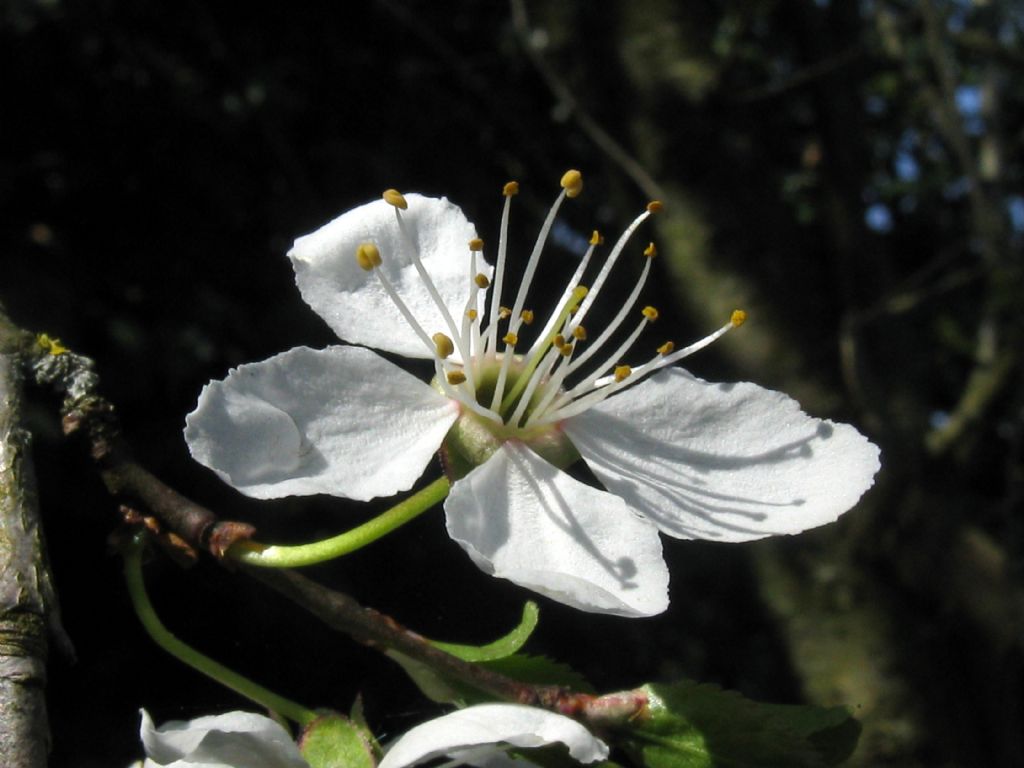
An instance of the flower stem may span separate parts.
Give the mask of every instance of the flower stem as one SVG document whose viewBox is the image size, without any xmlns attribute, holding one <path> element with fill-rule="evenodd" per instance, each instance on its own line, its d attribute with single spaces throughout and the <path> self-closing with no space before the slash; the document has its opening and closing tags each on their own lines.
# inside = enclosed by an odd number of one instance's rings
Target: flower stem
<svg viewBox="0 0 1024 768">
<path fill-rule="evenodd" d="M 316 713 L 274 693 L 197 651 L 171 634 L 158 617 L 146 593 L 142 570 L 143 535 L 136 535 L 123 551 L 125 577 L 133 607 L 143 626 L 155 643 L 180 661 L 246 698 L 303 726 L 307 725 L 317 718 Z"/>
<path fill-rule="evenodd" d="M 241 541 L 233 545 L 227 554 L 233 558 L 248 565 L 283 568 L 311 565 L 327 561 L 353 552 L 373 542 L 415 518 L 435 505 L 447 496 L 451 485 L 446 477 L 441 477 L 403 501 L 362 525 L 334 537 L 306 544 L 289 546 L 268 545 L 249 540 Z"/>
</svg>

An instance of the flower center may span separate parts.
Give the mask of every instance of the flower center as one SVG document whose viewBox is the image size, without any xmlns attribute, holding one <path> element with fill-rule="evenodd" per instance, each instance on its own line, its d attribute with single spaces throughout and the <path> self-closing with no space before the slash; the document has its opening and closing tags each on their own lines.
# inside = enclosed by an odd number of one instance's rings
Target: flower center
<svg viewBox="0 0 1024 768">
<path fill-rule="evenodd" d="M 464 410 L 447 435 L 442 446 L 442 455 L 449 475 L 457 479 L 483 463 L 508 440 L 517 440 L 526 444 L 535 452 L 559 468 L 564 468 L 574 463 L 580 456 L 558 423 L 524 426 L 523 422 L 542 399 L 542 392 L 534 391 L 529 397 L 523 389 L 520 393 L 512 399 L 501 422 L 482 417 L 473 411 Z M 518 382 L 529 377 L 525 362 L 520 358 L 514 358 L 506 368 L 500 355 L 493 365 L 483 367 L 478 381 L 477 400 L 481 405 L 490 402 L 494 395 L 502 369 L 506 370 L 506 381 L 514 390 Z M 519 422 L 513 422 L 509 415 L 520 410 L 525 416 Z"/>
<path fill-rule="evenodd" d="M 561 179 L 561 191 L 545 219 L 510 307 L 503 303 L 510 205 L 519 188 L 516 182 L 507 183 L 493 281 L 480 270 L 479 258 L 484 243 L 475 237 L 468 245 L 467 300 L 462 308 L 447 307 L 431 279 L 402 213 L 409 208 L 406 200 L 397 190 L 387 190 L 382 198 L 394 208 L 396 226 L 418 274 L 439 311 L 445 328 L 423 329 L 381 268 L 384 259 L 375 243 L 362 243 L 355 254 L 360 267 L 376 274 L 382 286 L 431 353 L 435 366 L 434 387 L 461 405 L 462 413 L 445 441 L 443 452 L 455 477 L 486 461 L 506 440 L 520 440 L 556 466 L 565 467 L 579 457 L 559 425 L 623 389 L 697 351 L 744 322 L 746 315 L 738 309 L 724 326 L 703 339 L 678 351 L 670 340 L 657 347 L 654 356 L 634 368 L 623 360 L 647 327 L 658 319 L 657 309 L 644 306 L 633 330 L 609 353 L 606 347 L 634 311 L 657 252 L 652 242 L 643 252 L 644 264 L 639 279 L 612 321 L 595 336 L 582 324 L 637 227 L 662 207 L 657 201 L 648 204 L 617 240 L 588 288 L 581 283 L 602 237 L 595 230 L 588 248 L 554 308 L 542 325 L 526 303 L 545 243 L 563 201 L 582 192 L 582 178 L 578 171 L 568 171 Z M 481 291 L 489 292 L 489 300 L 479 312 Z"/>
</svg>

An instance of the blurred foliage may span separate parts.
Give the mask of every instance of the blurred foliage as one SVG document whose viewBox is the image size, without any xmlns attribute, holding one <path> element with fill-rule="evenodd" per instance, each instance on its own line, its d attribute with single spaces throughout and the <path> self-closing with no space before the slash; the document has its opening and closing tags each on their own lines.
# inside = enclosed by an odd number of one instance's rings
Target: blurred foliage
<svg viewBox="0 0 1024 768">
<path fill-rule="evenodd" d="M 449 196 L 495 242 L 501 185 L 510 177 L 523 183 L 514 228 L 526 246 L 564 167 L 583 169 L 588 189 L 566 214 L 565 244 L 596 226 L 613 234 L 655 195 L 667 203 L 654 234 L 664 258 L 654 294 L 669 332 L 682 341 L 715 328 L 736 304 L 750 310 L 750 323 L 692 363 L 699 376 L 749 379 L 787 390 L 814 412 L 856 422 L 884 448 L 879 486 L 836 526 L 790 540 L 741 546 L 666 541 L 674 603 L 666 615 L 643 623 L 585 616 L 548 604 L 530 649 L 570 660 L 603 689 L 677 675 L 719 683 L 761 700 L 851 705 L 865 726 L 855 765 L 1010 765 L 1024 763 L 1022 529 L 1024 410 L 1021 368 L 1024 100 L 1024 10 L 1010 0 L 670 2 L 407 2 L 248 4 L 9 0 L 0 6 L 0 294 L 14 318 L 94 357 L 143 460 L 182 490 L 285 541 L 337 530 L 365 513 L 329 499 L 256 503 L 242 498 L 190 463 L 178 431 L 202 384 L 231 367 L 294 346 L 331 344 L 331 334 L 299 300 L 284 253 L 292 239 L 389 186 Z M 237 699 L 158 655 L 135 624 L 104 540 L 113 520 L 111 503 L 73 449 L 60 441 L 49 402 L 38 402 L 35 421 L 44 507 L 57 581 L 78 661 L 53 659 L 50 692 L 55 767 L 124 764 L 136 753 L 137 707 L 146 706 L 158 720 L 237 708 Z M 377 733 L 396 733 L 423 714 L 423 704 L 395 666 L 333 635 L 275 599 L 206 564 L 188 574 L 156 561 L 149 577 L 167 624 L 200 648 L 310 706 L 347 708 L 360 690 Z M 439 516 L 428 516 L 381 544 L 315 574 L 430 635 L 484 643 L 517 616 L 523 593 L 482 576 L 446 536 Z"/>
</svg>

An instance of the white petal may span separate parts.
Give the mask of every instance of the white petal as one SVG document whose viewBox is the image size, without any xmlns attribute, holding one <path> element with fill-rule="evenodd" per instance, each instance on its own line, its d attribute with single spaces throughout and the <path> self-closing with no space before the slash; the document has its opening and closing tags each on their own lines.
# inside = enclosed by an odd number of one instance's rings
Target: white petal
<svg viewBox="0 0 1024 768">
<path fill-rule="evenodd" d="M 347 212 L 311 234 L 297 239 L 288 255 L 293 262 L 297 284 L 304 299 L 342 339 L 410 357 L 427 358 L 433 356 L 409 326 L 372 272 L 362 271 L 354 258 L 358 245 L 370 241 L 378 246 L 383 262 L 381 268 L 428 335 L 440 332 L 452 335 L 413 264 L 412 253 L 397 224 L 394 207 L 380 199 Z M 459 207 L 446 200 L 407 194 L 408 209 L 400 213 L 425 266 L 456 323 L 460 322 L 470 290 L 470 254 L 468 243 L 477 236 L 474 226 L 467 220 Z M 477 270 L 490 277 L 491 267 L 478 258 Z M 479 293 L 477 310 L 482 312 L 483 292 Z"/>
<path fill-rule="evenodd" d="M 747 383 L 711 384 L 680 369 L 667 370 L 565 422 L 563 428 L 599 480 L 668 534 L 674 537 L 739 542 L 780 534 L 791 534 L 828 523 L 852 507 L 872 483 L 879 466 L 879 450 L 851 426 L 810 417 L 788 396 Z"/>
<path fill-rule="evenodd" d="M 482 570 L 583 610 L 625 616 L 650 616 L 666 610 L 668 574 L 657 529 L 631 511 L 621 499 L 573 479 L 519 443 L 510 440 L 486 462 L 455 483 L 445 505 L 448 531 Z"/>
<path fill-rule="evenodd" d="M 239 490 L 258 499 L 321 493 L 360 500 L 389 495 L 408 489 L 421 474 L 457 416 L 458 407 L 423 382 L 369 350 L 356 347 L 331 347 L 321 351 L 299 347 L 259 363 L 244 365 L 230 371 L 226 380 L 208 383 L 200 395 L 197 408 L 186 419 L 185 437 L 194 458 Z"/>
<path fill-rule="evenodd" d="M 157 729 L 147 712 L 142 709 L 141 736 L 147 756 L 146 765 L 166 766 L 170 768 L 288 768 L 308 768 L 297 747 L 283 727 L 269 718 L 261 715 L 237 711 L 220 715 L 203 717 L 190 721 L 169 721 Z"/>
<path fill-rule="evenodd" d="M 378 768 L 405 768 L 444 755 L 458 759 L 473 748 L 489 745 L 509 745 L 522 748 L 539 747 L 558 742 L 567 746 L 571 757 L 582 763 L 589 763 L 606 758 L 609 751 L 607 746 L 580 724 L 562 715 L 535 708 L 512 704 L 484 704 L 457 711 L 415 727 L 393 743 Z"/>
</svg>

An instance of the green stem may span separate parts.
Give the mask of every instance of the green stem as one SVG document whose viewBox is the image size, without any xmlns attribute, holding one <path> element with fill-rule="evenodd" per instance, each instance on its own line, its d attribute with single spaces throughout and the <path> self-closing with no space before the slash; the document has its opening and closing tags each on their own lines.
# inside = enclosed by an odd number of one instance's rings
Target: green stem
<svg viewBox="0 0 1024 768">
<path fill-rule="evenodd" d="M 442 477 L 368 522 L 346 532 L 324 540 L 300 545 L 287 546 L 267 545 L 249 540 L 236 543 L 228 552 L 231 557 L 248 565 L 283 568 L 299 567 L 324 562 L 353 552 L 373 542 L 420 515 L 444 499 L 450 490 L 448 478 Z"/>
<path fill-rule="evenodd" d="M 316 713 L 274 693 L 197 651 L 174 636 L 160 621 L 146 593 L 142 570 L 142 536 L 137 536 L 124 552 L 124 571 L 130 596 L 134 609 L 145 629 L 154 642 L 177 659 L 219 683 L 267 709 L 278 713 L 304 727 L 317 718 Z"/>
</svg>

